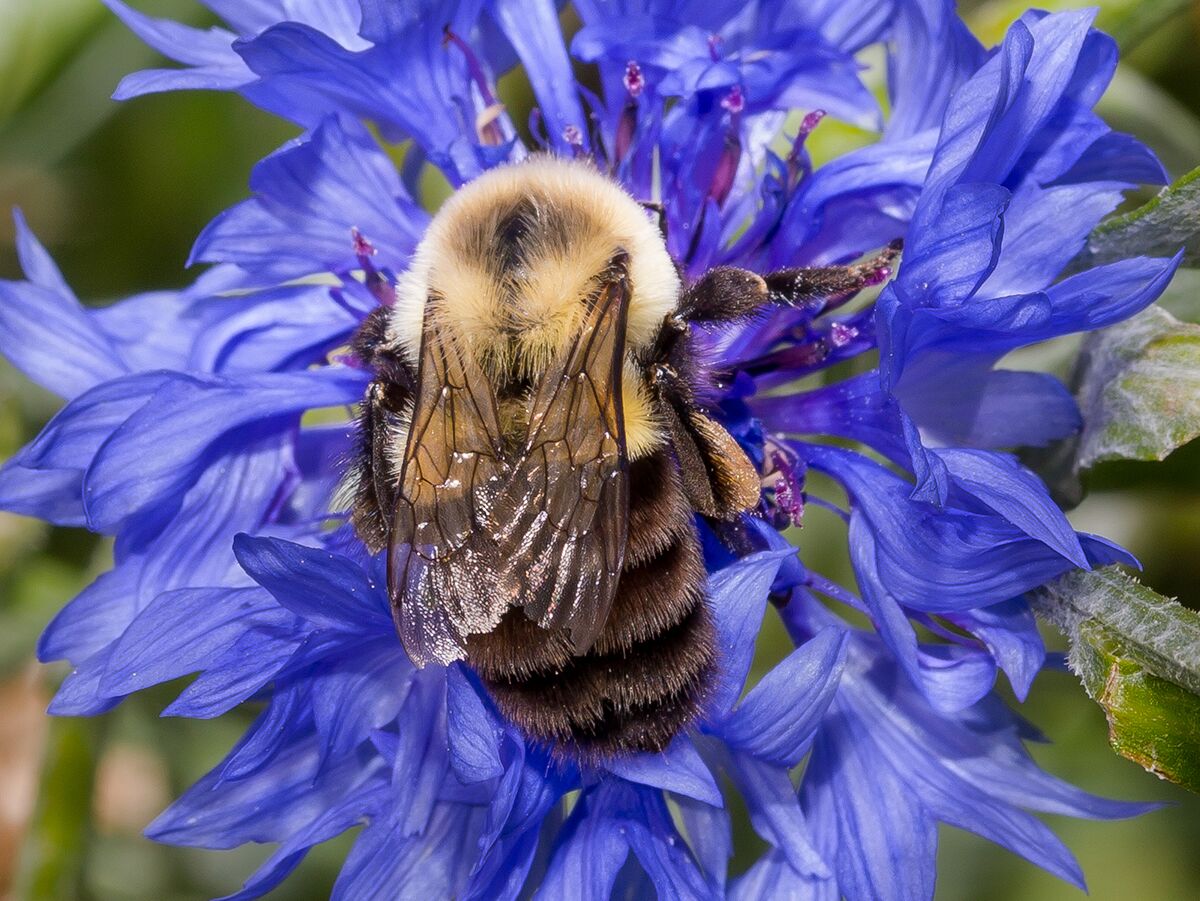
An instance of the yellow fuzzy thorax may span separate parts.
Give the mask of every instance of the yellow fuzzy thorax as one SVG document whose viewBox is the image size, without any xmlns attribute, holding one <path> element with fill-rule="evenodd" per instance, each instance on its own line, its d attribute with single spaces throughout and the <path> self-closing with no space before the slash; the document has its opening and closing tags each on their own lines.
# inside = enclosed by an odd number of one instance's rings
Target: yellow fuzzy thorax
<svg viewBox="0 0 1200 901">
<path fill-rule="evenodd" d="M 435 296 L 446 328 L 453 328 L 489 379 L 537 378 L 569 347 L 580 326 L 584 301 L 595 294 L 614 253 L 627 252 L 631 293 L 627 315 L 626 344 L 627 360 L 622 377 L 627 449 L 631 459 L 650 452 L 661 440 L 644 374 L 635 362 L 656 336 L 663 321 L 677 306 L 681 282 L 658 229 L 638 202 L 589 163 L 542 156 L 489 171 L 453 194 L 434 218 L 407 271 L 397 284 L 397 303 L 390 323 L 389 342 L 417 360 L 427 298 Z M 517 208 L 525 212 L 519 261 L 507 256 L 503 233 Z"/>
</svg>

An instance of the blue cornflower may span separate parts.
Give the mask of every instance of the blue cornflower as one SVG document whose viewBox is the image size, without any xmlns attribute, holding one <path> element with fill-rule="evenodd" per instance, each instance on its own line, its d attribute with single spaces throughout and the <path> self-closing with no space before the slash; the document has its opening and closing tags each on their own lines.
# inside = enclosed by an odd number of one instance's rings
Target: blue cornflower
<svg viewBox="0 0 1200 901">
<path fill-rule="evenodd" d="M 215 264 L 189 288 L 86 310 L 18 216 L 18 249 L 28 280 L 0 285 L 0 336 L 13 364 L 68 402 L 41 434 L 0 469 L 0 503 L 9 509 L 115 536 L 114 566 L 61 611 L 45 632 L 38 655 L 72 662 L 51 711 L 92 715 L 147 686 L 198 673 L 165 713 L 208 718 L 255 700 L 263 711 L 228 757 L 148 828 L 156 840 L 214 848 L 269 841 L 280 846 L 236 897 L 257 897 L 279 883 L 312 846 L 364 822 L 336 886 L 337 897 L 603 897 L 653 888 L 661 897 L 930 897 L 938 821 L 975 831 L 1077 885 L 1083 880 L 1068 850 L 1027 810 L 1093 817 L 1131 816 L 1145 807 L 1096 799 L 1038 770 L 1022 747 L 1029 730 L 993 693 L 998 668 L 1023 699 L 1046 654 L 1024 594 L 1064 571 L 1132 558 L 1104 540 L 1074 532 L 1041 483 L 1005 449 L 1050 441 L 1079 428 L 1079 411 L 1053 377 L 994 368 L 1011 348 L 1121 320 L 1154 301 L 1177 261 L 1134 259 L 1060 278 L 1089 232 L 1132 185 L 1162 181 L 1154 155 L 1090 111 L 1115 67 L 1115 48 L 1084 13 L 1025 15 L 988 55 L 944 2 L 576 3 L 583 26 L 568 49 L 550 0 L 396 4 L 351 0 L 206 4 L 228 24 L 202 33 L 107 2 L 140 36 L 186 68 L 137 73 L 121 84 L 120 96 L 186 87 L 234 90 L 306 131 L 254 168 L 250 198 L 217 217 L 199 237 L 192 259 Z M 711 607 L 722 661 L 703 720 L 664 751 L 581 766 L 529 742 L 500 715 L 475 674 L 460 664 L 414 668 L 395 637 L 382 568 L 344 523 L 333 499 L 352 443 L 349 423 L 310 425 L 304 412 L 356 404 L 369 378 L 342 349 L 362 319 L 388 298 L 430 218 L 415 200 L 427 163 L 456 185 L 536 150 L 595 159 L 640 198 L 662 200 L 672 252 L 684 270 L 843 262 L 903 237 L 904 264 L 872 305 L 832 297 L 707 338 L 731 376 L 713 396 L 725 423 L 768 476 L 760 515 L 746 520 L 746 553 L 736 560 L 715 540 L 706 547 Z M 826 113 L 865 126 L 883 118 L 859 76 L 858 50 L 887 41 L 889 110 L 879 141 L 814 169 L 804 141 Z M 847 521 L 858 594 L 808 569 L 777 529 L 800 522 L 807 502 L 831 506 Z M 769 851 L 747 873 L 730 878 L 731 830 L 722 784 L 739 793 Z M 754 640 L 770 605 L 783 620 L 796 648 L 747 691 Z M 530 123 L 513 123 L 497 100 L 496 77 L 520 63 L 538 103 Z M 878 368 L 816 387 L 801 379 L 878 352 Z M 846 509 L 806 491 L 810 468 L 845 488 Z M 599 95 L 576 83 L 570 52 L 599 71 Z M 412 141 L 398 170 L 367 124 L 387 141 Z M 783 152 L 774 141 L 797 106 L 806 114 Z M 855 629 L 835 612 L 840 604 L 867 615 L 874 629 Z"/>
</svg>

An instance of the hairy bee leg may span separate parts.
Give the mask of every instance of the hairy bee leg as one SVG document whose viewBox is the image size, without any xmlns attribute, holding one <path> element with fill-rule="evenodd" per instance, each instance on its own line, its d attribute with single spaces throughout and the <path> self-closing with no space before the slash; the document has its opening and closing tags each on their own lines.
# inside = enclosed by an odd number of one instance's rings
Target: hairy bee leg
<svg viewBox="0 0 1200 901">
<path fill-rule="evenodd" d="M 391 432 L 398 417 L 402 417 L 412 398 L 415 376 L 412 365 L 386 344 L 387 308 L 379 307 L 367 317 L 351 340 L 351 351 L 361 362 L 374 370 L 376 377 L 369 385 L 360 407 L 356 429 L 357 435 L 354 462 L 349 472 L 348 485 L 352 487 L 351 504 L 351 521 L 364 543 L 373 554 L 387 545 L 397 490 L 397 473 L 388 452 L 389 443 L 395 439 Z"/>
<path fill-rule="evenodd" d="M 890 277 L 903 245 L 895 240 L 870 260 L 846 266 L 783 269 L 767 274 L 764 278 L 770 302 L 790 306 L 797 306 L 813 300 L 835 297 L 853 293 L 884 282 Z"/>
<path fill-rule="evenodd" d="M 381 454 L 385 442 L 387 427 L 386 416 L 379 399 L 382 389 L 378 382 L 372 382 L 362 402 L 356 427 L 356 449 L 353 464 L 348 473 L 348 483 L 352 488 L 350 515 L 355 529 L 371 553 L 376 553 L 387 545 L 390 528 L 390 504 L 395 502 L 393 496 L 386 502 L 380 491 L 386 480 L 380 475 L 387 472 L 386 457 Z"/>
<path fill-rule="evenodd" d="M 390 531 L 391 512 L 394 508 L 398 480 L 388 453 L 388 447 L 391 439 L 385 386 L 374 381 L 368 389 L 366 414 L 370 422 L 371 454 L 371 470 L 376 500 Z"/>
<path fill-rule="evenodd" d="M 751 316 L 769 304 L 800 306 L 819 300 L 853 293 L 884 281 L 890 276 L 901 246 L 897 240 L 870 260 L 847 266 L 789 268 L 769 273 L 764 276 L 742 269 L 731 267 L 719 267 L 711 270 L 686 290 L 681 298 L 679 314 L 684 320 L 703 322 L 734 322 Z"/>
</svg>

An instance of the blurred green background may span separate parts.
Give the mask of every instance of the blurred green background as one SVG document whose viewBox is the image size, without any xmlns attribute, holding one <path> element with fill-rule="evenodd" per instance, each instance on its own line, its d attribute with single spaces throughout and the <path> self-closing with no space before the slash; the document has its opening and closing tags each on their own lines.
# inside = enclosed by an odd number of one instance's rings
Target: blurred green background
<svg viewBox="0 0 1200 901">
<path fill-rule="evenodd" d="M 96 0 L 0 0 L 0 210 L 19 205 L 80 296 L 96 304 L 147 289 L 182 286 L 190 277 L 182 268 L 193 238 L 212 216 L 244 196 L 249 168 L 296 131 L 232 96 L 203 93 L 157 96 L 117 105 L 108 97 L 122 75 L 157 62 Z M 90 535 L 0 513 L 0 897 L 161 901 L 210 897 L 234 891 L 269 849 L 251 847 L 221 854 L 169 848 L 144 840 L 139 832 L 168 801 L 221 758 L 251 718 L 246 710 L 212 722 L 156 718 L 173 694 L 171 687 L 133 697 L 106 718 L 52 721 L 42 713 L 63 668 L 33 662 L 35 638 L 55 611 L 109 563 L 110 548 Z M 1033 753 L 1053 772 L 1096 792 L 1123 798 L 1164 800 L 1171 806 L 1132 823 L 1093 823 L 1050 818 L 1084 865 L 1094 900 L 1200 898 L 1200 799 L 1159 781 L 1108 751 L 1104 718 L 1069 674 L 1048 671 L 1041 676 L 1023 712 L 1055 740 Z M 1200 162 L 1200 4 L 1121 1 L 1104 5 L 1101 22 L 1119 35 L 1130 52 L 1101 110 L 1117 128 L 1139 134 L 1158 151 L 1174 178 Z M 1145 582 L 1195 607 L 1200 603 L 1200 445 L 1181 448 L 1163 464 L 1110 464 L 1091 474 L 1087 501 L 1071 515 L 1078 528 L 1104 533 L 1134 550 L 1145 564 Z M 938 899 L 1076 899 L 1083 894 L 981 840 L 946 827 L 941 838 Z M 57 399 L 31 386 L 0 360 L 0 460 L 30 438 L 56 409 Z M 273 899 L 326 898 L 351 836 L 319 848 Z M 849 582 L 841 523 L 814 509 L 800 538 L 815 568 Z M 1022 7 L 1003 2 L 968 5 L 965 13 L 981 37 L 993 43 Z M 1165 301 L 1178 315 L 1200 320 L 1200 279 L 1180 278 Z M 148 13 L 204 24 L 208 14 L 190 0 L 139 0 Z M 0 216 L 0 278 L 18 278 L 10 219 Z M 737 835 L 738 863 L 750 861 L 760 845 L 743 819 Z M 773 630 L 764 636 L 761 659 L 777 659 L 784 639 Z"/>
</svg>

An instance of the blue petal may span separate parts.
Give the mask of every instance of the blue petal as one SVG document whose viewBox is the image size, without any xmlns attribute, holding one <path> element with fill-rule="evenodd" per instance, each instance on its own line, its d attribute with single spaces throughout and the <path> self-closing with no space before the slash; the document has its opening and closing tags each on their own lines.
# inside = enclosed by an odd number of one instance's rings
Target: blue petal
<svg viewBox="0 0 1200 901">
<path fill-rule="evenodd" d="M 291 143 L 256 165 L 249 184 L 257 197 L 229 209 L 208 225 L 198 238 L 190 261 L 234 262 L 267 285 L 320 271 L 347 272 L 360 267 L 352 234 L 354 228 L 379 252 L 378 264 L 403 269 L 430 217 L 414 203 L 401 183 L 395 167 L 363 126 L 348 117 L 329 117 L 305 139 Z"/>
<path fill-rule="evenodd" d="M 286 456 L 271 437 L 264 442 L 251 443 L 239 453 L 219 458 L 183 498 L 179 516 L 154 528 L 149 536 L 121 535 L 115 546 L 116 569 L 102 576 L 66 607 L 48 627 L 38 650 L 45 657 L 66 657 L 82 667 L 80 661 L 119 636 L 139 612 L 164 591 L 196 584 L 221 585 L 235 581 L 236 567 L 231 548 L 232 535 L 240 529 L 259 527 L 273 504 L 286 463 Z"/>
<path fill-rule="evenodd" d="M 953 4 L 936 0 L 905 0 L 896 4 L 891 23 L 891 57 L 889 61 L 888 87 L 893 109 L 887 128 L 888 139 L 902 138 L 938 128 L 954 91 L 978 69 L 984 58 L 984 51 L 957 14 Z"/>
<path fill-rule="evenodd" d="M 116 429 L 147 402 L 172 376 L 167 372 L 152 372 L 132 375 L 99 384 L 75 399 L 56 415 L 33 442 L 21 454 L 22 465 L 32 468 L 76 470 L 82 475 L 102 446 Z"/>
<path fill-rule="evenodd" d="M 647 753 L 618 757 L 606 763 L 606 768 L 613 774 L 629 781 L 662 789 L 718 807 L 723 805 L 721 793 L 710 771 L 692 743 L 686 736 L 678 736 L 666 751 L 657 754 Z"/>
<path fill-rule="evenodd" d="M 822 879 L 806 878 L 797 873 L 780 851 L 774 849 L 761 856 L 755 864 L 733 882 L 728 896 L 731 901 L 759 901 L 766 898 L 804 899 L 804 901 L 839 901 L 843 896 L 838 890 L 837 882 L 834 878 Z"/>
<path fill-rule="evenodd" d="M 429 2 L 426 10 L 413 9 L 413 13 L 428 17 L 371 49 L 353 53 L 310 27 L 293 23 L 275 25 L 252 40 L 239 42 L 235 48 L 261 78 L 242 91 L 257 104 L 313 128 L 326 116 L 346 111 L 377 122 L 391 140 L 412 137 L 456 185 L 486 169 L 485 153 L 474 130 L 475 103 L 472 85 L 461 53 L 446 51 L 440 31 L 427 25 L 428 20 L 449 25 L 458 36 L 470 34 L 479 10 L 478 3 Z M 508 134 L 512 127 L 504 115 L 498 121 Z M 458 103 L 471 108 L 465 117 Z M 509 149 L 500 148 L 507 158 Z"/>
<path fill-rule="evenodd" d="M 105 381 L 125 374 L 127 370 L 113 346 L 90 320 L 86 312 L 72 294 L 26 282 L 0 281 L 0 345 L 9 361 L 36 383 L 65 398 L 72 398 Z M 22 239 L 31 243 L 32 237 L 25 234 Z"/>
<path fill-rule="evenodd" d="M 141 567 L 137 565 L 124 565 L 103 573 L 56 614 L 41 636 L 38 646 L 38 659 L 44 662 L 62 659 L 69 660 L 78 665 L 118 638 L 129 619 L 141 575 Z"/>
<path fill-rule="evenodd" d="M 1004 246 L 996 266 L 982 289 L 986 295 L 1000 296 L 1040 291 L 1055 280 L 1071 260 L 1084 248 L 1088 233 L 1122 201 L 1121 191 L 1115 189 L 1105 190 L 1095 183 L 1051 188 L 1038 188 L 1015 193 L 1004 216 Z M 1045 227 L 1047 222 L 1054 222 L 1054 229 Z"/>
<path fill-rule="evenodd" d="M 164 591 L 133 619 L 116 643 L 113 659 L 101 682 L 101 688 L 111 696 L 122 695 L 207 668 L 227 646 L 247 631 L 261 630 L 298 636 L 296 617 L 280 607 L 263 591 L 251 588 L 231 589 L 224 588 L 186 589 Z M 263 684 L 275 673 L 268 668 L 263 674 Z M 266 660 L 259 658 L 254 662 L 265 665 Z"/>
<path fill-rule="evenodd" d="M 753 827 L 761 837 L 783 853 L 796 872 L 805 876 L 823 878 L 830 875 L 830 870 L 812 843 L 811 833 L 798 799 L 787 768 L 760 760 L 748 754 L 733 752 L 726 770 L 739 789 L 745 801 Z"/>
<path fill-rule="evenodd" d="M 555 850 L 540 885 L 534 893 L 536 899 L 547 901 L 569 898 L 581 901 L 609 901 L 616 879 L 630 852 L 621 822 L 606 815 L 603 810 L 592 811 L 605 803 L 594 790 L 581 796 L 570 816 L 558 832 Z"/>
<path fill-rule="evenodd" d="M 347 558 L 326 551 L 274 538 L 256 538 L 241 533 L 234 540 L 234 553 L 246 573 L 271 593 L 280 604 L 297 615 L 322 628 L 352 632 L 391 631 L 391 621 L 381 597 L 382 589 L 375 585 L 361 566 Z"/>
<path fill-rule="evenodd" d="M 1042 825 L 1019 808 L 1097 817 L 1129 816 L 1146 809 L 1145 805 L 1124 804 L 1095 798 L 1040 771 L 1020 743 L 1020 722 L 994 696 L 953 716 L 934 713 L 912 688 L 876 664 L 867 675 L 844 678 L 845 693 L 839 697 L 842 718 L 821 731 L 809 773 L 817 766 L 818 781 L 803 787 L 804 798 L 818 804 L 837 803 L 841 792 L 864 791 L 873 779 L 897 784 L 906 789 L 905 803 L 942 820 L 991 838 L 1068 881 L 1078 881 L 1078 870 L 1068 851 Z M 869 773 L 838 772 L 837 777 L 846 782 L 824 785 L 821 739 L 830 738 L 837 754 L 853 754 L 869 766 Z M 858 667 L 873 659 L 865 643 L 855 650 Z"/>
<path fill-rule="evenodd" d="M 312 709 L 316 731 L 319 737 L 323 760 L 338 760 L 348 755 L 376 731 L 393 722 L 407 699 L 406 692 L 413 675 L 413 668 L 392 633 L 367 643 L 346 643 L 321 663 L 311 668 L 299 681 L 311 684 Z"/>
<path fill-rule="evenodd" d="M 89 467 L 85 482 L 85 504 L 91 529 L 107 532 L 115 531 L 144 509 L 170 510 L 203 467 L 205 450 L 230 430 L 266 419 L 295 417 L 305 409 L 352 403 L 360 398 L 365 375 L 356 371 L 331 367 L 306 372 L 246 375 L 235 381 L 212 377 L 176 376 L 161 387 L 152 404 L 130 416 L 107 440 Z M 156 447 L 157 453 L 147 456 L 145 447 Z"/>
<path fill-rule="evenodd" d="M 724 887 L 729 864 L 733 851 L 733 841 L 731 819 L 727 810 L 685 797 L 672 797 L 672 803 L 677 811 L 689 844 L 707 879 L 720 888 Z"/>
<path fill-rule="evenodd" d="M 832 261 L 855 257 L 869 248 L 882 246 L 902 234 L 916 204 L 934 149 L 936 133 L 927 131 L 906 139 L 875 143 L 836 158 L 821 166 L 804 182 L 784 212 L 777 234 L 767 249 L 763 266 L 769 269 L 793 265 L 799 260 Z"/>
<path fill-rule="evenodd" d="M 373 782 L 366 782 L 340 800 L 335 802 L 318 816 L 290 836 L 259 868 L 244 884 L 242 890 L 224 897 L 218 901 L 248 901 L 262 896 L 281 883 L 297 866 L 312 847 L 336 836 L 360 823 L 365 809 L 370 809 L 379 803 L 383 794 L 382 786 Z"/>
<path fill-rule="evenodd" d="M 268 766 L 242 779 L 224 782 L 220 777 L 220 767 L 204 776 L 147 827 L 146 834 L 153 839 L 171 844 L 190 845 L 212 848 L 231 848 L 248 841 L 282 841 L 302 830 L 362 784 L 378 776 L 380 769 L 377 762 L 365 766 L 360 761 L 348 760 L 335 767 L 318 767 L 319 753 L 314 740 L 292 741 Z"/>
<path fill-rule="evenodd" d="M 22 211 L 14 207 L 13 216 L 16 234 L 15 243 L 19 263 L 28 281 L 36 286 L 69 299 L 76 299 L 59 269 L 46 249 L 38 240 L 29 227 Z"/>
<path fill-rule="evenodd" d="M 520 57 L 537 99 L 546 124 L 551 147 L 568 152 L 570 148 L 562 133 L 569 125 L 577 128 L 587 149 L 587 126 L 578 97 L 575 79 L 563 41 L 556 5 L 550 0 L 489 0 L 489 10 Z"/>
<path fill-rule="evenodd" d="M 540 844 L 540 837 L 537 829 L 530 828 L 514 836 L 505 838 L 493 848 L 488 857 L 490 865 L 473 873 L 469 884 L 462 895 L 464 901 L 505 901 L 520 898 Z"/>
<path fill-rule="evenodd" d="M 330 288 L 323 286 L 292 286 L 257 292 L 251 295 L 208 299 L 192 304 L 190 313 L 202 324 L 195 340 L 188 349 L 186 363 L 177 368 L 215 372 L 229 375 L 305 367 L 322 358 L 332 349 L 345 344 L 361 319 L 333 299 Z"/>
<path fill-rule="evenodd" d="M 113 94 L 113 99 L 122 101 L 149 94 L 185 90 L 235 90 L 245 85 L 251 77 L 238 62 L 227 69 L 216 69 L 205 67 L 186 69 L 149 69 L 129 74 L 122 79 Z"/>
<path fill-rule="evenodd" d="M 45 520 L 55 525 L 70 527 L 82 527 L 87 524 L 80 493 L 81 472 L 72 470 L 44 470 L 25 468 L 19 453 L 0 465 L 0 508 L 10 512 Z"/>
<path fill-rule="evenodd" d="M 731 709 L 740 694 L 750 668 L 755 637 L 758 633 L 771 585 L 783 561 L 795 554 L 794 549 L 780 549 L 752 554 L 710 576 L 708 594 L 717 632 L 717 648 L 722 660 L 720 675 L 712 691 L 711 711 L 718 713 Z"/>
<path fill-rule="evenodd" d="M 201 30 L 167 20 L 151 18 L 131 8 L 120 0 L 104 0 L 105 4 L 139 37 L 150 46 L 167 57 L 194 67 L 186 70 L 153 70 L 125 77 L 114 95 L 117 100 L 155 91 L 189 88 L 233 89 L 251 80 L 252 74 L 232 49 L 234 34 L 220 28 Z"/>
<path fill-rule="evenodd" d="M 1046 652 L 1035 619 L 1027 603 L 1022 599 L 1014 599 L 975 610 L 945 614 L 946 619 L 979 638 L 1008 677 L 1018 700 L 1024 701 L 1034 678 L 1045 662 Z"/>
<path fill-rule="evenodd" d="M 254 696 L 293 659 L 299 641 L 294 636 L 269 631 L 250 631 L 242 634 L 219 655 L 211 660 L 207 669 L 194 680 L 163 710 L 162 715 L 205 719 L 217 717 Z"/>
<path fill-rule="evenodd" d="M 266 707 L 253 722 L 224 760 L 216 776 L 221 782 L 241 780 L 271 765 L 279 753 L 298 736 L 311 728 L 313 718 L 307 706 L 310 700 L 307 686 L 280 684 L 272 691 Z"/>
<path fill-rule="evenodd" d="M 727 742 L 764 760 L 786 767 L 796 766 L 806 751 L 813 732 L 833 697 L 842 670 L 847 632 L 829 626 L 795 650 L 766 674 L 746 696 L 721 727 L 721 733 Z"/>
<path fill-rule="evenodd" d="M 447 671 L 448 696 L 447 700 L 450 743 L 450 763 L 456 774 L 463 782 L 476 782 L 498 777 L 504 773 L 504 767 L 498 750 L 504 732 L 461 666 L 452 666 Z"/>
<path fill-rule="evenodd" d="M 1077 566 L 1085 569 L 1089 566 L 1078 538 L 1063 512 L 1051 499 L 1043 482 L 1011 455 L 975 450 L 947 448 L 935 452 L 946 465 L 956 484 L 1029 536 L 1038 539 Z"/>
<path fill-rule="evenodd" d="M 1099 329 L 1123 320 L 1148 306 L 1165 290 L 1182 260 L 1181 252 L 1169 260 L 1140 258 L 1128 259 L 1089 270 L 1069 277 L 1048 288 L 1046 292 L 1051 304 L 1052 316 L 1046 327 L 1035 336 L 1029 336 L 1025 343 L 1080 331 Z"/>
<path fill-rule="evenodd" d="M 1003 215 L 1012 195 L 1000 185 L 982 184 L 954 185 L 946 191 L 940 207 L 930 227 L 915 232 L 896 287 L 907 303 L 918 305 L 954 306 L 970 298 L 991 272 L 999 258 L 1004 225 Z"/>
<path fill-rule="evenodd" d="M 866 738 L 854 722 L 836 713 L 818 735 L 801 790 L 801 798 L 811 821 L 819 818 L 836 824 L 838 840 L 834 867 L 841 893 L 853 901 L 876 899 L 880 901 L 923 901 L 932 897 L 935 877 L 936 823 L 924 805 L 890 767 L 879 765 Z"/>
<path fill-rule="evenodd" d="M 197 66 L 216 65 L 237 61 L 237 57 L 230 51 L 234 35 L 224 29 L 214 28 L 202 31 L 167 19 L 155 19 L 138 12 L 119 0 L 102 0 L 128 28 L 155 50 L 177 61 Z"/>
<path fill-rule="evenodd" d="M 1109 180 L 1138 184 L 1161 184 L 1166 182 L 1167 176 L 1161 163 L 1150 149 L 1130 135 L 1110 131 L 1097 139 L 1071 168 L 1046 186 L 1051 187 Z"/>
<path fill-rule="evenodd" d="M 400 897 L 407 899 L 428 899 L 458 896 L 469 874 L 474 839 L 482 819 L 483 810 L 465 805 L 441 804 L 434 810 L 427 829 L 420 835 L 408 835 L 392 821 L 377 818 L 361 833 L 344 864 L 333 891 L 332 901 L 357 901 L 364 898 L 377 898 L 382 893 L 390 897 L 402 886 Z"/>
<path fill-rule="evenodd" d="M 91 716 L 110 711 L 123 699 L 106 696 L 99 690 L 99 682 L 111 658 L 112 646 L 107 646 L 80 663 L 61 683 L 47 710 L 49 714 L 56 716 Z"/>
<path fill-rule="evenodd" d="M 695 860 L 678 836 L 662 796 L 643 797 L 643 809 L 639 818 L 627 820 L 626 833 L 629 845 L 648 876 L 659 898 L 691 898 L 718 901 L 720 894 L 715 886 L 706 881 Z"/>
<path fill-rule="evenodd" d="M 867 459 L 846 451 L 805 446 L 809 462 L 845 484 L 854 499 L 851 529 L 861 522 L 851 547 L 871 544 L 872 566 L 887 592 L 912 608 L 940 612 L 988 605 L 1014 597 L 1075 566 L 1073 560 L 1000 515 L 961 508 L 934 512 L 927 505 L 909 500 L 907 483 Z M 1012 516 L 1044 535 L 1044 527 L 1036 527 L 1015 512 L 1017 507 L 1041 508 L 1046 502 L 1044 488 L 1033 489 L 1030 484 L 1013 504 Z"/>
<path fill-rule="evenodd" d="M 963 347 L 954 355 L 945 352 L 923 353 L 910 360 L 893 392 L 905 411 L 934 442 L 965 447 L 994 448 L 1042 445 L 1078 433 L 1083 422 L 1074 398 L 1058 378 L 1045 373 L 991 369 L 995 362 L 995 354 L 971 354 Z"/>
<path fill-rule="evenodd" d="M 920 678 L 919 684 L 923 695 L 936 711 L 956 712 L 972 705 L 988 694 L 995 682 L 996 665 L 988 654 L 978 649 L 955 644 L 919 645 L 917 655 Z"/>
<path fill-rule="evenodd" d="M 399 720 L 400 730 L 396 756 L 393 762 L 393 788 L 398 827 L 402 835 L 417 835 L 426 830 L 437 808 L 438 795 L 448 772 L 449 764 L 445 750 L 447 743 L 446 685 L 444 675 L 434 670 L 425 670 L 414 679 Z"/>
</svg>

